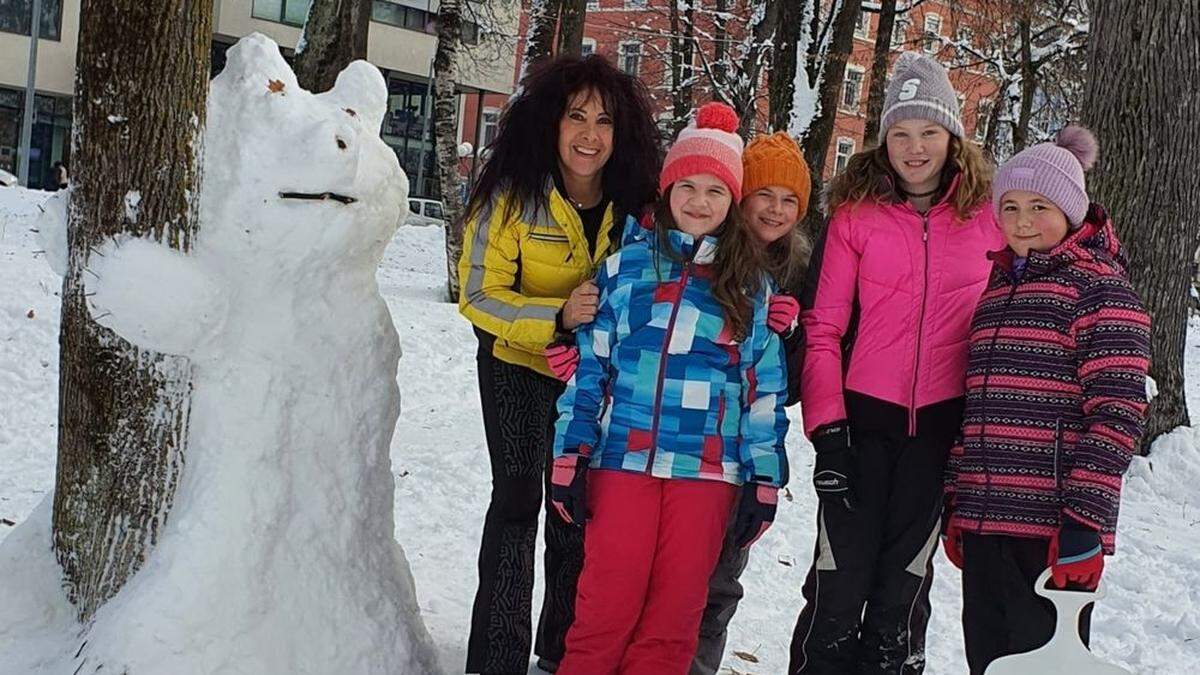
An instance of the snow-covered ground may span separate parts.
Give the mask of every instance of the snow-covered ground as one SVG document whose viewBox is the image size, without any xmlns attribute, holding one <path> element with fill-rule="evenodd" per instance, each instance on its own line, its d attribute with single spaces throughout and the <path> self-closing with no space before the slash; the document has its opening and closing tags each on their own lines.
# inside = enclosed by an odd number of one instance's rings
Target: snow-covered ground
<svg viewBox="0 0 1200 675">
<path fill-rule="evenodd" d="M 475 339 L 452 305 L 442 302 L 445 264 L 441 229 L 402 226 L 377 273 L 405 351 L 398 372 L 403 407 L 391 450 L 397 489 L 395 507 L 396 536 L 408 553 L 427 627 L 436 642 L 445 672 L 461 672 L 465 659 L 465 643 L 476 578 L 477 547 L 489 489 L 489 474 L 474 369 Z M 1200 492 L 1200 432 L 1184 428 L 1160 442 L 1151 460 L 1136 459 L 1127 480 L 1117 555 L 1109 560 L 1105 578 L 1110 595 L 1095 611 L 1093 642 L 1097 653 L 1138 673 L 1200 673 Z M 58 364 L 59 280 L 46 266 L 31 228 L 42 194 L 0 187 L 0 520 L 0 542 L 54 487 Z M 744 578 L 748 594 L 733 622 L 725 673 L 779 673 L 785 669 L 791 629 L 801 605 L 800 588 L 812 553 L 815 503 L 807 482 L 811 467 L 811 448 L 795 430 L 789 440 L 795 479 L 775 525 L 757 545 Z M 966 672 L 961 646 L 958 574 L 939 553 L 928 648 L 928 674 L 946 675 Z M 1200 383 L 1200 322 L 1188 332 L 1188 382 Z M 1190 410 L 1200 415 L 1200 384 L 1189 388 Z"/>
</svg>

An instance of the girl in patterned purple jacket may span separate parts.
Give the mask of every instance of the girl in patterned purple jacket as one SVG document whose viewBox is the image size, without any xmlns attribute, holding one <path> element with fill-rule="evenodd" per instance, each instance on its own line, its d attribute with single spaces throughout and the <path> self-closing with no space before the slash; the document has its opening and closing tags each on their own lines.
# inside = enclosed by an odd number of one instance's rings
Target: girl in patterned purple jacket
<svg viewBox="0 0 1200 675">
<path fill-rule="evenodd" d="M 1017 154 L 1000 169 L 992 191 L 1008 247 L 991 255 L 995 267 L 972 320 L 967 377 L 967 398 L 961 438 L 951 451 L 946 486 L 948 521 L 944 542 L 947 557 L 963 570 L 963 621 L 967 657 L 971 673 L 981 673 L 999 656 L 1032 650 L 1048 641 L 1055 624 L 1055 608 L 1033 590 L 1034 581 L 1049 566 L 1055 587 L 1096 587 L 1103 568 L 1103 556 L 1113 553 L 1122 476 L 1141 437 L 1147 404 L 1145 381 L 1150 355 L 1150 319 L 1124 273 L 1125 259 L 1105 210 L 1088 202 L 1083 175 L 1096 158 L 1096 141 L 1085 128 L 1066 127 L 1055 143 L 1040 144 Z M 1088 641 L 1090 606 L 1080 625 L 1081 638 Z"/>
</svg>

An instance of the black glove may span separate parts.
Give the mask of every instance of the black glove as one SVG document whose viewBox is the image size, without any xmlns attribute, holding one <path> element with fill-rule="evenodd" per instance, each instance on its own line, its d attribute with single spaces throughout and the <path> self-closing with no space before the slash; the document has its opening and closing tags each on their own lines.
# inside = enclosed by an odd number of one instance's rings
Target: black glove
<svg viewBox="0 0 1200 675">
<path fill-rule="evenodd" d="M 748 482 L 742 486 L 742 493 L 736 510 L 734 526 L 734 543 L 740 548 L 747 548 L 766 532 L 773 522 L 777 511 L 778 488 L 760 483 Z"/>
<path fill-rule="evenodd" d="M 566 523 L 582 526 L 590 516 L 586 504 L 587 471 L 589 467 L 588 455 L 571 453 L 555 458 L 551 472 L 551 500 L 555 508 Z"/>
<path fill-rule="evenodd" d="M 826 506 L 839 506 L 854 511 L 855 500 L 853 487 L 857 473 L 857 460 L 856 453 L 850 443 L 848 424 L 843 421 L 818 427 L 812 434 L 811 440 L 816 450 L 816 457 L 813 478 L 813 484 L 818 496 Z"/>
</svg>

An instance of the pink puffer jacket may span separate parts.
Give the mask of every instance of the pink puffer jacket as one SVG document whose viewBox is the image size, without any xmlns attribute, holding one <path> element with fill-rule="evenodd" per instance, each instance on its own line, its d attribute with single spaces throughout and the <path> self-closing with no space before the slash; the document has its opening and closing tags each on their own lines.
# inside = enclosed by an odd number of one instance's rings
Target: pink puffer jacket
<svg viewBox="0 0 1200 675">
<path fill-rule="evenodd" d="M 970 220 L 962 222 L 949 202 L 953 189 L 923 217 L 907 203 L 847 203 L 836 208 L 820 251 L 814 256 L 816 287 L 805 294 L 813 299 L 801 316 L 808 341 L 802 380 L 802 408 L 806 432 L 847 418 L 844 396 L 846 389 L 904 407 L 908 412 L 908 435 L 916 435 L 916 412 L 922 407 L 964 395 L 969 326 L 973 311 L 986 285 L 991 266 L 986 254 L 1005 245 L 990 202 L 980 205 Z M 848 370 L 843 365 L 842 342 L 856 311 L 858 315 Z"/>
</svg>

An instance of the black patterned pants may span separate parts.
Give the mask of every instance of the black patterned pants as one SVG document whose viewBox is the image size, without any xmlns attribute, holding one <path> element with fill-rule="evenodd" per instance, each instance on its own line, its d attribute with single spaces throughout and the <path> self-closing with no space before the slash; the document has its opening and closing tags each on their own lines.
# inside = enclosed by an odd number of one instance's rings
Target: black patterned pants
<svg viewBox="0 0 1200 675">
<path fill-rule="evenodd" d="M 550 507 L 548 485 L 557 399 L 563 390 L 562 383 L 532 370 L 498 360 L 491 353 L 491 341 L 482 336 L 477 359 L 483 417 L 492 473 L 491 501 L 485 519 L 479 558 L 479 586 L 474 603 L 465 672 L 494 675 L 525 674 L 529 670 L 535 547 L 539 514 L 545 511 L 545 590 L 534 651 L 538 656 L 557 663 L 563 658 L 566 632 L 572 623 L 577 580 L 583 563 L 583 530 L 564 523 Z"/>
</svg>

